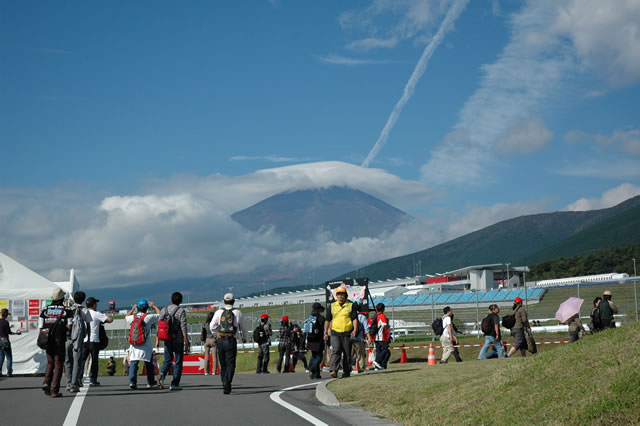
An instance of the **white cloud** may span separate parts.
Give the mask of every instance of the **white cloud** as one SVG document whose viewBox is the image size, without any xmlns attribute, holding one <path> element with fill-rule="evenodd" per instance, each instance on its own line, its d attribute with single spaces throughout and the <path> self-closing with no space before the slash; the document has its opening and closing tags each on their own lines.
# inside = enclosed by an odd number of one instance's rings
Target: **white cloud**
<svg viewBox="0 0 640 426">
<path fill-rule="evenodd" d="M 498 140 L 518 122 L 540 114 L 548 102 L 580 73 L 585 71 L 600 75 L 612 85 L 630 84 L 640 78 L 636 62 L 640 61 L 639 47 L 640 23 L 638 17 L 639 1 L 610 2 L 566 0 L 562 1 L 532 1 L 511 18 L 511 39 L 496 61 L 483 67 L 484 74 L 478 89 L 467 101 L 459 113 L 458 121 L 451 132 L 457 137 L 448 137 L 432 151 L 431 157 L 422 170 L 424 180 L 442 184 L 464 184 L 482 181 L 495 159 L 490 153 Z M 446 172 L 451 158 L 462 164 L 473 166 L 463 168 L 454 175 Z M 593 36 L 588 34 L 593 29 Z"/>
<path fill-rule="evenodd" d="M 447 240 L 455 238 L 481 229 L 499 222 L 509 219 L 525 215 L 535 214 L 545 212 L 547 208 L 547 201 L 543 200 L 534 200 L 525 202 L 518 202 L 510 204 L 506 203 L 497 203 L 489 207 L 482 206 L 466 205 L 463 210 L 465 214 L 460 216 L 456 213 L 452 213 L 451 220 L 448 230 Z"/>
<path fill-rule="evenodd" d="M 582 198 L 567 206 L 566 210 L 571 211 L 583 211 L 601 209 L 612 207 L 626 200 L 635 196 L 640 195 L 640 187 L 629 183 L 626 183 L 606 191 L 600 198 L 594 198 L 590 199 L 586 198 Z"/>
<path fill-rule="evenodd" d="M 640 177 L 640 161 L 628 159 L 624 159 L 616 161 L 604 161 L 600 159 L 595 159 L 579 163 L 573 163 L 563 168 L 555 168 L 549 172 L 565 176 L 582 177 L 591 177 L 605 179 L 626 179 Z"/>
<path fill-rule="evenodd" d="M 232 161 L 268 161 L 276 163 L 293 162 L 301 162 L 310 161 L 310 158 L 304 158 L 288 157 L 276 155 L 258 156 L 248 156 L 240 155 L 238 156 L 234 156 L 229 159 Z"/>
<path fill-rule="evenodd" d="M 567 133 L 564 138 L 567 143 L 577 143 L 581 142 L 594 143 L 604 147 L 612 146 L 628 154 L 635 156 L 640 156 L 640 129 L 633 129 L 626 131 L 616 130 L 609 136 L 597 134 L 591 134 L 586 132 L 574 130 Z"/>
<path fill-rule="evenodd" d="M 391 62 L 391 61 L 382 60 L 362 59 L 351 58 L 333 54 L 330 54 L 326 56 L 317 56 L 318 60 L 325 63 L 340 65 L 360 65 L 383 64 L 387 64 Z"/>
<path fill-rule="evenodd" d="M 509 154 L 526 154 L 540 151 L 546 148 L 549 144 L 552 138 L 552 132 L 544 126 L 544 123 L 539 119 L 520 121 L 506 131 L 504 135 L 498 139 L 495 148 L 498 152 Z"/>
<path fill-rule="evenodd" d="M 369 6 L 363 9 L 344 12 L 339 17 L 338 21 L 344 30 L 364 31 L 367 36 L 347 44 L 346 49 L 367 51 L 378 48 L 394 48 L 401 40 L 408 40 L 425 35 L 448 9 L 451 1 L 445 0 L 373 0 Z"/>
<path fill-rule="evenodd" d="M 186 277 L 196 277 L 240 273 L 276 265 L 285 268 L 314 268 L 335 262 L 367 263 L 395 254 L 401 254 L 419 249 L 438 240 L 438 231 L 422 232 L 431 224 L 415 221 L 404 225 L 395 232 L 373 239 L 359 239 L 342 243 L 331 242 L 326 235 L 318 234 L 315 241 L 284 242 L 272 229 L 257 233 L 247 231 L 230 218 L 231 214 L 281 191 L 345 185 L 370 193 L 402 209 L 427 202 L 437 196 L 432 190 L 419 182 L 405 180 L 378 169 L 364 169 L 354 165 L 337 162 L 323 162 L 260 170 L 254 173 L 237 177 L 218 175 L 204 177 L 180 176 L 147 182 L 141 194 L 109 195 L 97 200 L 83 200 L 84 194 L 62 191 L 39 191 L 29 194 L 19 190 L 0 190 L 0 249 L 47 276 L 58 279 L 70 268 L 75 268 L 79 277 L 85 287 L 104 287 Z"/>
</svg>

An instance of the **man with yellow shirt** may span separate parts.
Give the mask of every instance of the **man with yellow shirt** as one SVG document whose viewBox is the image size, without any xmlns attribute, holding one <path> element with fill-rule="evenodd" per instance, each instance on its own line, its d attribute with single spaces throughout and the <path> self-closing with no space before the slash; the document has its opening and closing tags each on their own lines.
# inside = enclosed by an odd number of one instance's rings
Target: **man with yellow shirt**
<svg viewBox="0 0 640 426">
<path fill-rule="evenodd" d="M 337 377 L 337 373 L 340 365 L 340 360 L 342 357 L 343 378 L 350 376 L 352 360 L 351 355 L 352 347 L 351 338 L 356 337 L 358 321 L 357 318 L 358 310 L 358 306 L 347 299 L 347 292 L 345 286 L 340 286 L 335 291 L 335 295 L 337 300 L 330 305 L 325 323 L 324 340 L 328 341 L 330 336 L 331 350 L 330 374 L 333 378 Z"/>
</svg>

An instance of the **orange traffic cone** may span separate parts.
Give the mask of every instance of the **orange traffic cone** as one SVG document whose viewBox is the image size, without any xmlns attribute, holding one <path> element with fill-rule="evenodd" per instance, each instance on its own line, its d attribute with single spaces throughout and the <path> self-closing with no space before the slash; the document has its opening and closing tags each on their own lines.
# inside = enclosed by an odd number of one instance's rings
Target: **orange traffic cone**
<svg viewBox="0 0 640 426">
<path fill-rule="evenodd" d="M 358 372 L 359 374 L 358 359 L 356 356 L 355 361 L 355 365 L 353 371 L 353 372 L 357 374 Z"/>
<path fill-rule="evenodd" d="M 371 360 L 371 357 L 372 349 L 373 348 L 369 347 L 367 355 L 367 366 L 372 366 L 373 364 Z"/>
<path fill-rule="evenodd" d="M 408 359 L 407 357 L 406 350 L 403 344 L 401 356 L 400 363 L 408 363 Z"/>
<path fill-rule="evenodd" d="M 437 365 L 437 361 L 436 358 L 433 344 L 430 344 L 429 347 L 428 357 L 428 361 L 427 364 L 430 365 Z"/>
<path fill-rule="evenodd" d="M 218 375 L 220 375 L 220 367 L 219 362 L 217 366 L 216 365 L 216 370 L 215 374 Z"/>
</svg>

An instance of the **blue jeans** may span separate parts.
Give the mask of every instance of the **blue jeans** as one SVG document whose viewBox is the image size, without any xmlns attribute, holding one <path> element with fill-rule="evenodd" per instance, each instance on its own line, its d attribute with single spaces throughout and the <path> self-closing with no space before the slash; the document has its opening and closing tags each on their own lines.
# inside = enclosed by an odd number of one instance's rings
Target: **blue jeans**
<svg viewBox="0 0 640 426">
<path fill-rule="evenodd" d="M 5 357 L 7 361 L 7 376 L 11 376 L 13 372 L 12 365 L 12 353 L 10 344 L 9 342 L 9 347 L 6 349 L 0 349 L 0 376 L 2 372 L 2 367 L 4 363 Z"/>
<path fill-rule="evenodd" d="M 499 358 L 504 358 L 504 351 L 501 340 L 499 340 L 492 336 L 486 335 L 485 338 L 485 342 L 479 354 L 478 359 L 483 360 L 492 356 L 497 353 Z M 487 351 L 491 348 L 490 352 L 488 354 Z"/>
<path fill-rule="evenodd" d="M 179 386 L 181 378 L 184 353 L 184 341 L 166 341 L 164 348 L 164 361 L 161 370 L 161 374 L 163 381 L 169 370 L 171 364 L 175 356 L 173 379 L 170 385 Z"/>
<path fill-rule="evenodd" d="M 139 361 L 135 360 L 136 361 L 130 361 L 129 370 L 129 384 L 137 384 L 138 365 Z M 147 374 L 147 382 L 150 386 L 155 384 L 154 367 L 152 362 L 144 361 Z"/>
</svg>

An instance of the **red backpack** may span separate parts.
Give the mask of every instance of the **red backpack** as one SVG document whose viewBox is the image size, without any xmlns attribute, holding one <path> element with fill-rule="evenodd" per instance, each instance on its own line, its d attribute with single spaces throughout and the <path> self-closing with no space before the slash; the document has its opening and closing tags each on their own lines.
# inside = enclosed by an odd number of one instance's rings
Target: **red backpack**
<svg viewBox="0 0 640 426">
<path fill-rule="evenodd" d="M 148 315 L 146 313 L 141 316 L 135 316 L 131 324 L 129 335 L 129 342 L 133 345 L 140 345 L 144 343 L 146 339 L 144 318 Z"/>
<path fill-rule="evenodd" d="M 174 321 L 175 323 L 175 315 L 179 308 L 176 309 L 172 314 L 168 314 L 168 307 L 167 312 L 158 322 L 158 331 L 157 336 L 159 340 L 164 341 L 170 341 L 176 337 L 175 328 Z"/>
</svg>

